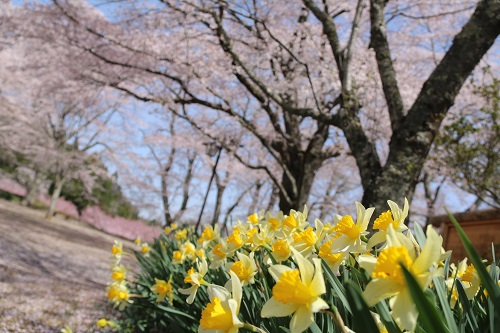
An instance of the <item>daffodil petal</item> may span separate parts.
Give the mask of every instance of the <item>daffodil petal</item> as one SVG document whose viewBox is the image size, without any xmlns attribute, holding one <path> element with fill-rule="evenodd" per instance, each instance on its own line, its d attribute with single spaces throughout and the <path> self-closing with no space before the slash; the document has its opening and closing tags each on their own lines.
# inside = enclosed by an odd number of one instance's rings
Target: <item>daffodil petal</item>
<svg viewBox="0 0 500 333">
<path fill-rule="evenodd" d="M 230 271 L 231 278 L 232 292 L 232 297 L 237 303 L 237 313 L 239 313 L 239 308 L 241 303 L 242 295 L 242 286 L 240 280 L 236 274 L 232 271 Z"/>
<path fill-rule="evenodd" d="M 415 246 L 417 244 L 412 234 L 408 232 L 408 235 L 404 235 L 403 233 L 399 232 L 395 232 L 395 234 L 399 241 L 401 245 L 405 247 L 408 251 L 409 256 L 413 259 L 416 257 Z"/>
<path fill-rule="evenodd" d="M 228 301 L 228 306 L 231 312 L 233 323 L 234 326 L 242 327 L 244 325 L 243 324 L 239 318 L 237 317 L 239 312 L 239 305 L 236 300 L 232 299 L 231 299 L 229 300 Z"/>
<path fill-rule="evenodd" d="M 282 317 L 289 316 L 297 310 L 298 306 L 294 303 L 284 303 L 277 301 L 273 296 L 263 305 L 261 312 L 261 317 L 265 318 L 274 317 Z"/>
<path fill-rule="evenodd" d="M 372 255 L 360 255 L 358 258 L 358 262 L 360 266 L 361 267 L 367 271 L 367 273 L 371 275 L 376 266 L 377 258 Z"/>
<path fill-rule="evenodd" d="M 315 268 L 315 274 L 311 282 L 311 283 L 310 287 L 312 292 L 316 295 L 320 295 L 326 293 L 326 289 L 321 265 L 321 259 L 315 258 L 311 260 L 313 260 Z"/>
<path fill-rule="evenodd" d="M 437 262 L 441 254 L 442 241 L 442 237 L 438 235 L 436 231 L 430 225 L 427 230 L 427 239 L 424 247 L 421 253 L 415 261 L 412 269 L 415 274 L 419 274 L 423 272 L 428 270 L 430 266 Z"/>
<path fill-rule="evenodd" d="M 367 244 L 367 248 L 370 249 L 374 246 L 385 241 L 386 239 L 386 232 L 383 230 L 381 230 L 372 235 Z"/>
<path fill-rule="evenodd" d="M 192 304 L 196 296 L 198 288 L 194 286 L 193 285 L 194 289 L 193 292 L 192 292 L 186 300 L 186 301 L 188 304 Z"/>
<path fill-rule="evenodd" d="M 290 323 L 290 332 L 293 333 L 301 333 L 306 330 L 313 323 L 314 319 L 313 314 L 308 307 L 304 306 L 300 306 L 297 310 L 293 316 Z"/>
<path fill-rule="evenodd" d="M 386 229 L 387 235 L 387 239 L 386 237 L 388 247 L 397 246 L 402 246 L 402 245 L 398 237 L 396 232 L 393 227 L 392 224 L 389 224 L 387 230 Z"/>
<path fill-rule="evenodd" d="M 217 285 L 211 284 L 210 284 L 207 289 L 208 295 L 209 293 L 209 297 L 211 300 L 214 296 L 215 297 L 219 298 L 221 301 L 225 301 L 230 298 L 230 294 L 228 290 L 225 288 Z"/>
<path fill-rule="evenodd" d="M 329 306 L 322 298 L 318 297 L 316 300 L 311 303 L 309 307 L 311 312 L 315 313 L 320 311 L 321 310 L 330 308 L 329 307 Z"/>
<path fill-rule="evenodd" d="M 393 281 L 389 279 L 375 279 L 370 281 L 365 290 L 363 295 L 368 305 L 372 306 L 376 304 L 380 301 L 387 298 L 392 296 L 398 292 L 401 287 Z"/>
<path fill-rule="evenodd" d="M 302 256 L 298 251 L 291 247 L 292 252 L 294 253 L 294 257 L 296 261 L 299 268 L 301 279 L 304 284 L 309 285 L 311 282 L 313 277 L 314 271 L 314 267 L 312 263 L 307 259 Z"/>
<path fill-rule="evenodd" d="M 291 271 L 292 270 L 290 267 L 283 265 L 278 264 L 270 267 L 269 267 L 268 271 L 274 279 L 276 281 L 278 281 L 283 273 L 287 271 Z"/>
<path fill-rule="evenodd" d="M 418 312 L 414 303 L 412 299 L 408 289 L 405 289 L 396 296 L 392 305 L 393 316 L 400 324 L 402 328 L 411 331 L 413 331 L 417 322 Z"/>
<path fill-rule="evenodd" d="M 350 238 L 344 235 L 343 235 L 338 238 L 334 240 L 330 248 L 330 252 L 333 253 L 337 253 L 345 251 L 349 246 L 350 245 L 354 244 L 353 240 Z"/>
<path fill-rule="evenodd" d="M 367 228 L 371 217 L 375 209 L 376 208 L 371 208 L 365 209 L 365 208 L 361 203 L 357 202 L 356 201 L 357 213 L 357 226 L 359 226 L 362 231 L 365 231 Z"/>
</svg>

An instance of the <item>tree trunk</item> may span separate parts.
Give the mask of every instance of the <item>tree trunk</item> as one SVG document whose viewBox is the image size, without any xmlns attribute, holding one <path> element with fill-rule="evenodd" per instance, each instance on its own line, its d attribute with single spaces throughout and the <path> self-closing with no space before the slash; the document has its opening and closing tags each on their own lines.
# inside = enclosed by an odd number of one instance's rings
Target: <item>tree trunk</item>
<svg viewBox="0 0 500 333">
<path fill-rule="evenodd" d="M 307 202 L 316 174 L 322 164 L 327 158 L 338 156 L 337 154 L 329 156 L 323 152 L 323 147 L 325 142 L 328 137 L 328 124 L 319 124 L 316 132 L 309 142 L 308 147 L 304 150 L 299 149 L 300 143 L 289 145 L 286 150 L 282 153 L 283 159 L 286 166 L 290 172 L 291 177 L 284 171 L 281 184 L 289 199 L 289 201 L 281 190 L 280 196 L 279 208 L 284 214 L 288 214 L 291 209 L 298 210 L 302 210 Z"/>
<path fill-rule="evenodd" d="M 474 13 L 460 33 L 456 35 L 449 50 L 424 84 L 416 100 L 400 124 L 394 131 L 391 139 L 389 156 L 380 173 L 376 174 L 373 178 L 363 177 L 363 171 L 357 159 L 362 179 L 365 178 L 363 183 L 364 193 L 362 202 L 365 206 L 374 207 L 378 210 L 373 217 L 388 209 L 386 200 L 391 199 L 401 205 L 405 197 L 410 201 L 413 196 L 420 172 L 442 121 L 453 104 L 460 89 L 469 75 L 493 44 L 500 32 L 500 4 L 494 0 L 482 0 L 478 5 Z M 349 142 L 354 154 L 356 153 Z"/>
<path fill-rule="evenodd" d="M 42 182 L 42 178 L 40 174 L 36 172 L 33 180 L 27 187 L 27 191 L 26 195 L 22 201 L 22 204 L 29 207 L 33 205 L 33 203 L 37 198 L 37 197 L 40 192 L 40 187 Z"/>
<path fill-rule="evenodd" d="M 49 208 L 46 214 L 46 219 L 50 221 L 50 220 L 55 213 L 56 204 L 58 199 L 59 199 L 61 191 L 65 181 L 65 179 L 63 178 L 56 177 L 56 179 L 54 189 L 51 197 L 51 201 L 49 207 Z"/>
<path fill-rule="evenodd" d="M 291 180 L 286 173 L 283 174 L 282 179 L 282 185 L 288 194 L 291 202 L 288 202 L 281 191 L 280 194 L 279 208 L 284 214 L 288 214 L 291 209 L 296 210 L 302 210 L 306 204 L 313 184 L 316 173 L 321 166 L 324 158 L 308 155 L 308 157 L 293 159 L 288 167 L 294 179 L 295 180 Z"/>
<path fill-rule="evenodd" d="M 219 178 L 217 173 L 215 177 L 216 181 L 216 189 L 217 193 L 216 196 L 216 200 L 213 218 L 212 221 L 212 226 L 214 227 L 218 222 L 221 211 L 222 200 L 223 194 L 225 190 L 225 186 L 222 185 Z"/>
<path fill-rule="evenodd" d="M 170 226 L 173 223 L 172 218 L 170 212 L 169 198 L 168 197 L 167 186 L 166 175 L 162 174 L 161 178 L 162 198 L 163 207 L 166 226 Z"/>
</svg>

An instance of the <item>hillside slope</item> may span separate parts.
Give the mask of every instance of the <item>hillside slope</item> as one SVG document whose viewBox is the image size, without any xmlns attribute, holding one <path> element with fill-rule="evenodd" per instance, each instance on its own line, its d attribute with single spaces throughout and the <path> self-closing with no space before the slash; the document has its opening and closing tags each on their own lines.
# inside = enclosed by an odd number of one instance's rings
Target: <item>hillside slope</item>
<svg viewBox="0 0 500 333">
<path fill-rule="evenodd" d="M 103 310 L 109 308 L 106 302 L 105 288 L 109 279 L 110 251 L 114 238 L 110 236 L 76 221 L 68 221 L 56 218 L 49 222 L 42 218 L 42 213 L 0 199 L 0 332 L 38 332 L 42 333 L 59 332 L 64 325 L 69 325 L 75 332 L 94 332 L 95 323 L 103 314 Z"/>
</svg>

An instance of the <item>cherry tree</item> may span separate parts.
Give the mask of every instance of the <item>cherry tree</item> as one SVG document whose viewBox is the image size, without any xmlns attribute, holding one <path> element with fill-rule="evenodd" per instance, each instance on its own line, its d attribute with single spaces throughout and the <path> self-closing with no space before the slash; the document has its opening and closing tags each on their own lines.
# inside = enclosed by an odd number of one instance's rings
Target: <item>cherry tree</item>
<svg viewBox="0 0 500 333">
<path fill-rule="evenodd" d="M 219 155 L 219 161 L 207 150 L 208 143 L 214 143 L 197 130 L 188 122 L 172 113 L 167 113 L 151 109 L 147 117 L 137 117 L 137 110 L 148 105 L 135 105 L 130 112 L 120 112 L 120 118 L 124 120 L 114 126 L 123 129 L 113 133 L 112 137 L 107 138 L 106 142 L 113 147 L 113 153 L 110 161 L 120 172 L 121 183 L 128 188 L 135 200 L 135 204 L 156 219 L 164 220 L 167 226 L 174 222 L 184 224 L 196 224 L 198 220 L 203 224 L 228 223 L 231 215 L 235 213 L 246 214 L 253 202 L 245 199 L 262 179 L 257 173 L 248 173 L 245 167 L 235 161 L 233 156 L 216 146 L 215 155 Z M 207 194 L 209 200 L 203 204 Z M 210 184 L 211 177 L 215 181 Z"/>
<path fill-rule="evenodd" d="M 48 219 L 54 214 L 56 202 L 60 195 L 63 186 L 69 179 L 78 178 L 91 189 L 94 177 L 103 172 L 97 147 L 104 144 L 99 137 L 116 108 L 116 103 L 110 101 L 104 88 L 91 85 L 78 79 L 70 72 L 58 66 L 58 55 L 61 50 L 52 45 L 44 45 L 35 40 L 25 40 L 2 50 L 0 56 L 4 61 L 0 76 L 9 78 L 4 86 L 0 97 L 5 101 L 0 108 L 1 119 L 6 121 L 0 143 L 3 149 L 17 158 L 18 172 L 18 179 L 23 177 L 28 180 L 23 184 L 27 186 L 26 200 L 28 204 L 35 198 L 42 181 L 48 179 L 54 184 L 47 214 Z"/>
<path fill-rule="evenodd" d="M 96 83 L 113 87 L 143 101 L 159 103 L 214 138 L 241 163 L 249 168 L 265 172 L 279 190 L 281 209 L 299 208 L 305 202 L 313 186 L 315 175 L 327 161 L 340 155 L 352 155 L 355 159 L 363 192 L 363 205 L 383 208 L 388 197 L 402 202 L 403 197 L 412 197 L 426 158 L 443 120 L 454 103 L 465 81 L 493 46 L 489 54 L 499 54 L 495 42 L 500 30 L 500 5 L 494 0 L 468 1 L 442 1 L 438 3 L 375 0 L 367 1 L 293 1 L 284 6 L 279 2 L 171 1 L 121 1 L 114 5 L 112 20 L 84 1 L 53 0 L 53 4 L 32 6 L 32 33 L 45 36 L 83 51 L 78 57 L 82 75 Z M 233 146 L 227 137 L 238 136 L 239 143 Z M 47 28 L 36 32 L 37 24 Z"/>
</svg>

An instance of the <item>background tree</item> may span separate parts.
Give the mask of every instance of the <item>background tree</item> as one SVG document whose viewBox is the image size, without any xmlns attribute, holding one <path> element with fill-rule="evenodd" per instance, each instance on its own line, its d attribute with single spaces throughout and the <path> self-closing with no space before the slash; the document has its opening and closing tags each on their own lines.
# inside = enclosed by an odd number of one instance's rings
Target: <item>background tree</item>
<svg viewBox="0 0 500 333">
<path fill-rule="evenodd" d="M 382 0 L 334 2 L 295 1 L 284 6 L 280 3 L 201 1 L 119 2 L 113 4 L 114 13 L 111 21 L 85 1 L 70 2 L 54 0 L 52 5 L 33 5 L 28 11 L 30 25 L 22 27 L 30 37 L 53 41 L 80 50 L 69 66 L 94 83 L 111 86 L 140 100 L 160 104 L 188 120 L 208 137 L 214 138 L 241 163 L 252 169 L 264 171 L 280 191 L 280 208 L 286 211 L 304 203 L 314 183 L 314 176 L 328 159 L 339 154 L 353 154 L 359 172 L 365 206 L 384 207 L 388 197 L 401 202 L 403 197 L 411 198 L 426 158 L 442 121 L 454 103 L 461 105 L 458 93 L 473 70 L 492 46 L 499 33 L 500 6 L 497 1 L 420 3 L 388 2 Z M 236 137 L 240 140 L 236 146 L 230 146 L 227 138 Z"/>
<path fill-rule="evenodd" d="M 87 84 L 67 70 L 59 69 L 59 60 L 62 50 L 54 45 L 40 44 L 40 40 L 28 40 L 23 43 L 15 43 L 3 49 L 0 55 L 5 62 L 0 75 L 8 79 L 2 87 L 1 98 L 9 102 L 0 106 L 1 120 L 7 119 L 0 144 L 4 151 L 10 154 L 12 164 L 16 166 L 17 179 L 27 178 L 24 184 L 27 188 L 26 200 L 28 204 L 34 199 L 44 179 L 53 182 L 50 205 L 46 214 L 49 219 L 55 211 L 55 205 L 65 183 L 71 179 L 80 179 L 90 192 L 94 180 L 103 170 L 96 166 L 100 160 L 96 147 L 105 145 L 99 137 L 116 109 L 116 104 L 106 96 L 106 90 L 96 86 Z"/>
<path fill-rule="evenodd" d="M 468 110 L 455 118 L 443 128 L 436 141 L 436 155 L 440 157 L 438 161 L 443 170 L 449 174 L 455 184 L 466 191 L 475 195 L 481 201 L 491 206 L 500 208 L 500 94 L 500 80 L 493 78 L 493 83 L 475 88 L 475 93 L 484 100 L 484 105 L 479 109 Z"/>
</svg>

